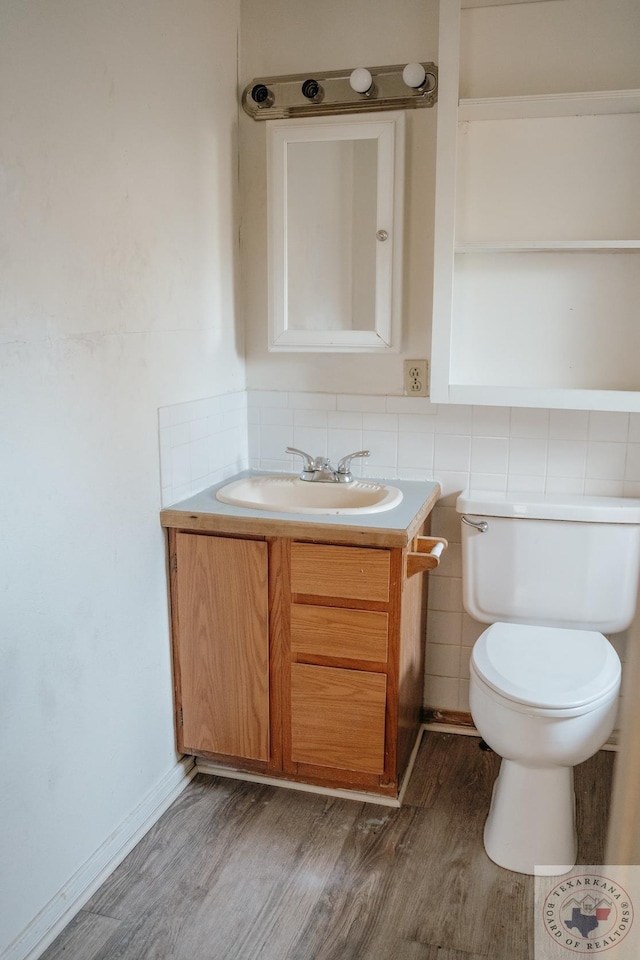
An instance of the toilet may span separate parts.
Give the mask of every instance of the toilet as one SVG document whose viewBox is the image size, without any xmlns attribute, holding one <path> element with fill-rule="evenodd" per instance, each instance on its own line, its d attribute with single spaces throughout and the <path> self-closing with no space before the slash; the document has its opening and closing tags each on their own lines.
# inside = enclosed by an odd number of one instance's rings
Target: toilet
<svg viewBox="0 0 640 960">
<path fill-rule="evenodd" d="M 616 633 L 629 626 L 635 613 L 640 567 L 640 499 L 511 493 L 466 490 L 457 498 L 457 510 L 461 516 L 464 608 L 475 620 L 491 624 L 474 643 L 470 664 L 470 709 L 478 733 L 502 759 L 483 836 L 486 854 L 500 867 L 526 874 L 553 875 L 568 872 L 576 862 L 575 800 L 572 768 L 597 752 L 609 738 L 615 723 L 621 672 L 619 657 L 603 633 Z"/>
</svg>

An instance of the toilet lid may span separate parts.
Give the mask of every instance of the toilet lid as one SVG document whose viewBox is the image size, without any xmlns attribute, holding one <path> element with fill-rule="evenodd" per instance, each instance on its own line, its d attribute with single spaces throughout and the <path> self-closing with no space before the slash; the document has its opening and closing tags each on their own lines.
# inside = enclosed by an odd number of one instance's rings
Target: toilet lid
<svg viewBox="0 0 640 960">
<path fill-rule="evenodd" d="M 579 707 L 590 703 L 613 691 L 619 683 L 621 671 L 618 655 L 607 639 L 599 632 L 505 623 L 495 623 L 482 634 L 473 648 L 472 663 L 479 676 L 487 685 L 506 698 L 528 705 L 552 709 Z"/>
</svg>

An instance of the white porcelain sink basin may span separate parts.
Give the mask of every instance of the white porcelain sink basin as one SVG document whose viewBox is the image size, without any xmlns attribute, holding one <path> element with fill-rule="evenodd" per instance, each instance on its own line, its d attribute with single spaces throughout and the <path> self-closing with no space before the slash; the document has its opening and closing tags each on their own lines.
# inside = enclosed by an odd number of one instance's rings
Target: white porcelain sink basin
<svg viewBox="0 0 640 960">
<path fill-rule="evenodd" d="M 238 506 L 271 511 L 301 514 L 332 515 L 367 514 L 387 511 L 397 506 L 402 500 L 402 492 L 397 488 L 373 481 L 355 479 L 349 483 L 340 483 L 305 481 L 290 475 L 250 476 L 234 481 L 217 491 L 216 496 L 219 501 Z"/>
</svg>

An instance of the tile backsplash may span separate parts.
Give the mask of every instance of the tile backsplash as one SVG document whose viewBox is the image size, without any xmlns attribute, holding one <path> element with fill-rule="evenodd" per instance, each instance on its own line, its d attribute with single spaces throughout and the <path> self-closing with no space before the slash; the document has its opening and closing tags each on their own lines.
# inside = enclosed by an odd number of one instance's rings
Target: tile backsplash
<svg viewBox="0 0 640 960">
<path fill-rule="evenodd" d="M 245 391 L 160 407 L 158 413 L 161 490 L 161 502 L 163 507 L 179 501 L 248 467 L 247 412 L 247 396 Z"/>
<path fill-rule="evenodd" d="M 249 391 L 248 399 L 250 465 L 260 469 L 290 470 L 296 461 L 284 452 L 287 444 L 335 459 L 355 449 L 370 448 L 371 456 L 357 467 L 364 473 L 389 479 L 439 479 L 445 499 L 469 485 L 477 489 L 640 496 L 640 414 L 431 404 L 427 398 Z"/>
<path fill-rule="evenodd" d="M 449 539 L 450 546 L 439 568 L 430 577 L 428 630 L 426 641 L 425 706 L 468 713 L 469 663 L 470 649 L 483 628 L 462 609 L 460 529 L 454 503 L 458 493 L 465 488 L 640 497 L 640 414 L 431 404 L 427 398 L 269 391 L 249 391 L 173 405 L 159 409 L 162 503 L 166 506 L 249 467 L 270 471 L 297 471 L 300 459 L 284 453 L 287 446 L 302 448 L 314 456 L 327 456 L 334 462 L 348 453 L 368 448 L 371 457 L 352 462 L 353 474 L 390 479 L 435 479 L 442 485 L 442 497 L 433 514 L 432 531 Z M 624 662 L 626 633 L 610 638 Z M 636 621 L 629 630 L 640 643 L 640 626 Z"/>
</svg>

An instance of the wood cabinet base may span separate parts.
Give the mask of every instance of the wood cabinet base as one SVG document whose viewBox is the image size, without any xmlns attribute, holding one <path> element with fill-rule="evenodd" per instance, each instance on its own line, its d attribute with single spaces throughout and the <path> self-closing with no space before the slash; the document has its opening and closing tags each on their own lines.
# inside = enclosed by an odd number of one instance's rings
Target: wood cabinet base
<svg viewBox="0 0 640 960">
<path fill-rule="evenodd" d="M 407 575 L 407 548 L 317 543 L 283 538 L 226 536 L 170 528 L 168 532 L 177 749 L 237 775 L 258 776 L 397 799 L 421 726 L 428 577 Z"/>
</svg>

